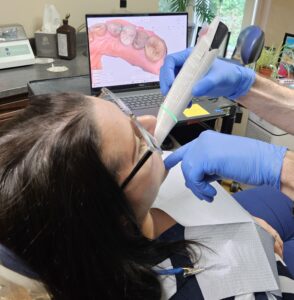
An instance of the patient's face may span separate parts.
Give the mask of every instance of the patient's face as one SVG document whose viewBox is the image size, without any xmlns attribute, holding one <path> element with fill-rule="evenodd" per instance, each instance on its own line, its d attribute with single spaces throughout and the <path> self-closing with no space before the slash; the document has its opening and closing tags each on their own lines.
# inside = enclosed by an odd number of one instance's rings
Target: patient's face
<svg viewBox="0 0 294 300">
<path fill-rule="evenodd" d="M 120 164 L 118 172 L 118 180 L 120 185 L 131 171 L 147 149 L 144 139 L 140 139 L 135 133 L 129 117 L 124 114 L 116 105 L 108 101 L 91 97 L 94 103 L 94 108 L 92 115 L 98 127 L 101 134 L 102 146 L 102 156 L 107 166 L 112 160 L 118 160 Z M 160 154 L 154 152 L 145 163 L 135 176 L 129 183 L 125 189 L 125 192 L 139 218 L 140 218 L 141 211 L 143 215 L 152 204 L 158 192 L 160 186 L 165 177 L 166 172 Z M 149 116 L 137 118 L 145 128 L 153 134 L 156 122 L 156 118 Z"/>
</svg>

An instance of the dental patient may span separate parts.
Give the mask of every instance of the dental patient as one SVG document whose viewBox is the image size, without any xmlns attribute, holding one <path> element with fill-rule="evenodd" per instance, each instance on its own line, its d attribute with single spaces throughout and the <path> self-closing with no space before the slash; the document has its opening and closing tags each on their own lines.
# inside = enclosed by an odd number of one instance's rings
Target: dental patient
<svg viewBox="0 0 294 300">
<path fill-rule="evenodd" d="M 155 118 L 149 117 L 134 118 L 120 102 L 113 103 L 99 98 L 67 93 L 55 95 L 45 95 L 32 98 L 28 108 L 1 130 L 0 145 L 0 201 L 1 205 L 0 232 L 0 243 L 14 253 L 23 262 L 11 264 L 10 268 L 17 272 L 25 266 L 33 272 L 44 285 L 52 299 L 64 300 L 75 299 L 159 299 L 168 293 L 171 299 L 204 299 L 196 275 L 184 277 L 182 273 L 176 275 L 175 291 L 163 290 L 155 266 L 168 259 L 175 261 L 178 267 L 193 267 L 197 265 L 199 252 L 194 252 L 195 247 L 204 252 L 207 248 L 196 240 L 184 240 L 179 234 L 183 227 L 163 211 L 151 207 L 166 176 L 166 171 L 157 146 L 151 135 L 155 127 Z M 238 295 L 238 299 L 282 299 L 265 290 L 247 295 Z M 279 262 L 279 270 L 293 290 L 293 282 L 284 265 Z M 283 295 L 287 300 L 292 296 L 289 289 Z"/>
</svg>

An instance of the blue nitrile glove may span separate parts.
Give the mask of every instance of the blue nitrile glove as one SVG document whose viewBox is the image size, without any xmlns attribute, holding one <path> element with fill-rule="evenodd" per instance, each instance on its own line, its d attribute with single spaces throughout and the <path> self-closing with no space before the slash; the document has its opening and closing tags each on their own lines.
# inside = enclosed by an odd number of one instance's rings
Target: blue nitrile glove
<svg viewBox="0 0 294 300">
<path fill-rule="evenodd" d="M 198 198 L 206 200 L 210 202 L 216 194 L 216 190 L 209 183 L 221 177 L 228 178 L 247 184 L 254 185 L 269 185 L 278 189 L 280 188 L 280 178 L 283 161 L 287 148 L 270 144 L 260 141 L 248 138 L 224 134 L 209 130 L 201 133 L 199 137 L 187 144 L 179 148 L 165 159 L 165 165 L 166 169 L 170 169 L 182 160 L 181 168 L 185 178 L 186 184 Z"/>
<path fill-rule="evenodd" d="M 221 59 L 216 59 L 207 74 L 197 82 L 192 91 L 193 96 L 198 97 L 202 96 L 215 97 L 223 96 L 233 100 L 237 99 L 241 96 L 246 95 L 255 81 L 256 74 L 253 70 Z M 160 71 L 160 88 L 163 95 L 167 94 L 174 80 L 180 69 L 191 52 L 192 48 L 185 49 L 186 50 L 169 55 L 165 58 L 164 63 Z"/>
</svg>

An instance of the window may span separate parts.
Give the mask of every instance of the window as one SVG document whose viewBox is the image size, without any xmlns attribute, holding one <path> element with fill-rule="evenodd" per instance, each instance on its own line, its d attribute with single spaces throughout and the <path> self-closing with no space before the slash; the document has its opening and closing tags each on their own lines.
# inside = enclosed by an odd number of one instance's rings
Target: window
<svg viewBox="0 0 294 300">
<path fill-rule="evenodd" d="M 210 10 L 215 14 L 220 16 L 222 21 L 227 25 L 231 34 L 228 46 L 227 57 L 231 57 L 231 56 L 236 44 L 238 36 L 241 30 L 246 0 L 207 0 L 208 5 Z M 172 10 L 176 12 L 175 8 L 178 7 L 179 10 L 183 10 L 183 6 L 187 8 L 185 9 L 191 13 L 191 6 L 194 6 L 195 9 L 197 9 L 197 5 L 205 1 L 193 0 L 159 0 L 159 7 L 160 11 L 164 12 L 171 11 L 171 3 L 174 9 Z M 203 24 L 193 18 L 195 23 L 195 29 L 196 29 Z M 177 2 L 178 6 L 175 6 Z"/>
<path fill-rule="evenodd" d="M 217 13 L 221 18 L 221 19 L 228 27 L 231 33 L 226 56 L 230 58 L 235 47 L 240 31 L 241 31 L 243 18 L 245 5 L 246 0 L 211 0 L 217 8 Z"/>
</svg>

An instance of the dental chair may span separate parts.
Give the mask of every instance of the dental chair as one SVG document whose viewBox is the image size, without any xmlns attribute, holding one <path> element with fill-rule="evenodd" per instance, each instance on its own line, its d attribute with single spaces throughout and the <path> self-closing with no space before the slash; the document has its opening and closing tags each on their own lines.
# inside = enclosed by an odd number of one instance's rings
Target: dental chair
<svg viewBox="0 0 294 300">
<path fill-rule="evenodd" d="M 28 268 L 26 264 L 20 259 L 10 250 L 6 247 L 0 244 L 0 287 L 1 285 L 0 294 L 0 299 L 19 299 L 30 300 L 37 299 L 49 300 L 50 298 L 47 292 L 42 283 L 38 280 L 38 276 Z"/>
<path fill-rule="evenodd" d="M 288 267 L 290 273 L 294 276 L 294 214 L 293 208 L 294 202 L 281 192 L 273 188 L 266 186 L 262 186 L 247 190 L 246 190 L 233 194 L 233 196 L 239 204 L 251 214 L 264 220 L 274 228 L 279 234 L 284 243 L 284 256 L 283 258 Z"/>
</svg>

